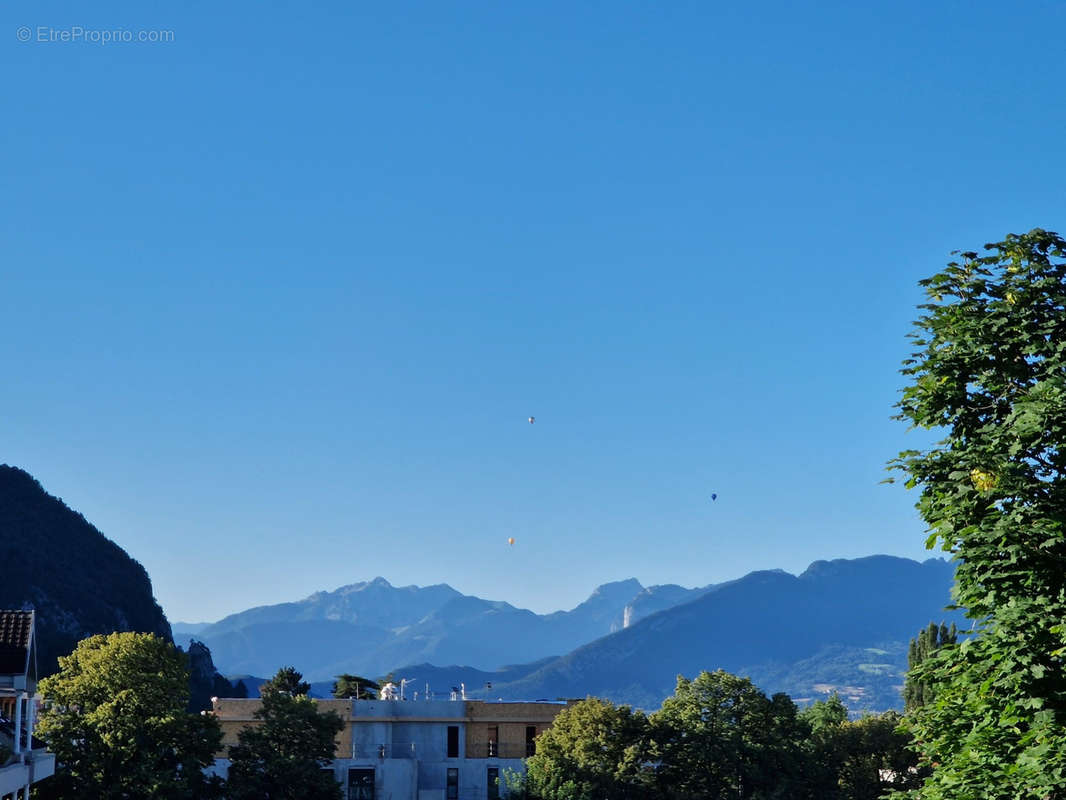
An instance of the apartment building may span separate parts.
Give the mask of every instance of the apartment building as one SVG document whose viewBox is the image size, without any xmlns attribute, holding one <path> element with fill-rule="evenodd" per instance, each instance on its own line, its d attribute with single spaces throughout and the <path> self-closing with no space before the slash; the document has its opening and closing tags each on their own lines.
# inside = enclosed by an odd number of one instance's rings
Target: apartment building
<svg viewBox="0 0 1066 800">
<path fill-rule="evenodd" d="M 567 703 L 457 700 L 319 700 L 319 710 L 337 712 L 347 723 L 337 738 L 336 756 L 330 767 L 349 800 L 494 800 L 506 795 L 504 777 L 507 770 L 525 772 L 524 759 L 535 753 L 537 736 L 549 727 Z M 216 699 L 212 707 L 222 726 L 224 748 L 236 743 L 239 730 L 256 722 L 252 714 L 259 706 L 259 699 Z M 215 771 L 224 776 L 229 768 L 223 750 L 216 762 Z"/>
<path fill-rule="evenodd" d="M 36 712 L 36 689 L 35 612 L 31 610 L 0 610 L 0 800 L 24 800 L 29 797 L 32 785 L 52 775 L 55 769 L 55 758 L 33 734 Z"/>
</svg>

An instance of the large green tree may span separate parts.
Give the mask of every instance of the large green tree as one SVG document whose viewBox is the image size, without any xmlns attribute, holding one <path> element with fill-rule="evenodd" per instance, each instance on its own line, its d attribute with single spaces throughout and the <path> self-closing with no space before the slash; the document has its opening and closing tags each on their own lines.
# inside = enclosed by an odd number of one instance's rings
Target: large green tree
<svg viewBox="0 0 1066 800">
<path fill-rule="evenodd" d="M 661 796 L 671 798 L 753 798 L 798 797 L 804 784 L 804 755 L 801 745 L 803 727 L 795 705 L 787 695 L 779 694 L 770 699 L 747 679 L 719 670 L 712 673 L 704 671 L 692 681 L 679 676 L 675 692 L 650 719 L 658 759 L 657 780 Z"/>
<path fill-rule="evenodd" d="M 97 635 L 81 641 L 71 655 L 59 658 L 60 672 L 42 680 L 39 687 L 47 705 L 41 715 L 38 733 L 55 753 L 60 766 L 55 776 L 42 784 L 41 796 L 70 799 L 87 798 L 134 800 L 190 800 L 220 796 L 219 781 L 205 776 L 202 769 L 211 764 L 222 739 L 219 725 L 212 716 L 186 713 L 189 691 L 188 658 L 169 643 L 152 634 L 116 633 L 107 636 Z"/>
<path fill-rule="evenodd" d="M 261 687 L 262 703 L 253 716 L 258 722 L 243 729 L 238 735 L 238 744 L 229 748 L 230 763 L 226 795 L 229 800 L 341 800 L 341 790 L 332 773 L 323 770 L 335 757 L 335 737 L 343 730 L 344 721 L 334 712 L 320 713 L 314 700 L 296 691 L 302 685 L 302 675 L 287 667 Z"/>
<path fill-rule="evenodd" d="M 1066 617 L 1066 263 L 1066 242 L 1057 234 L 1038 229 L 985 246 L 984 253 L 963 252 L 941 272 L 921 282 L 929 296 L 912 336 L 916 348 L 902 370 L 910 380 L 899 406 L 901 419 L 943 433 L 943 438 L 927 450 L 902 452 L 894 463 L 921 492 L 917 505 L 930 530 L 927 546 L 939 544 L 957 559 L 955 599 L 975 622 L 977 635 L 954 647 L 942 647 L 915 668 L 912 679 L 931 687 L 934 700 L 914 709 L 910 722 L 925 761 L 935 768 L 918 795 L 925 798 L 1049 798 L 1066 796 L 1066 676 L 1063 671 L 1064 621 Z"/>
<path fill-rule="evenodd" d="M 545 800 L 633 800 L 650 796 L 649 781 L 651 777 L 647 719 L 643 713 L 596 698 L 588 698 L 564 709 L 557 715 L 552 726 L 538 737 L 536 754 L 528 759 L 525 785 L 521 787 L 528 795 Z"/>
</svg>

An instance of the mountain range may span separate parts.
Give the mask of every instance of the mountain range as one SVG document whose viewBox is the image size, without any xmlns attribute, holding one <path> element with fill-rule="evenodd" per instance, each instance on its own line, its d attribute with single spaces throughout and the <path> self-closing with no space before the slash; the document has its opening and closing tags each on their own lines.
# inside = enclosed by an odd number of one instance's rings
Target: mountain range
<svg viewBox="0 0 1066 800">
<path fill-rule="evenodd" d="M 703 670 L 721 669 L 749 677 L 767 693 L 783 691 L 799 701 L 818 699 L 833 691 L 839 692 L 852 710 L 882 710 L 899 706 L 909 639 L 931 620 L 954 622 L 965 630 L 967 626 L 961 610 L 947 611 L 954 566 L 938 558 L 920 562 L 885 555 L 866 558 L 815 562 L 798 577 L 778 570 L 755 572 L 677 606 L 669 608 L 539 666 L 519 678 L 479 688 L 472 695 L 509 698 L 593 695 L 654 710 L 673 691 L 679 673 L 691 677 Z"/>
<path fill-rule="evenodd" d="M 512 699 L 596 695 L 653 709 L 672 691 L 677 674 L 721 668 L 749 676 L 766 691 L 785 691 L 797 698 L 816 698 L 831 690 L 841 691 L 855 707 L 877 710 L 898 706 L 909 638 L 931 620 L 963 622 L 962 611 L 947 611 L 954 566 L 938 558 L 920 562 L 886 555 L 858 559 L 815 562 L 798 577 L 780 570 L 757 571 L 734 581 L 690 589 L 674 585 L 643 587 L 635 578 L 602 585 L 574 609 L 542 615 L 501 602 L 464 595 L 446 585 L 393 587 L 383 578 L 317 593 L 301 601 L 254 608 L 192 630 L 175 622 L 176 639 L 205 641 L 223 672 L 269 676 L 284 664 L 295 664 L 323 692 L 334 675 L 346 672 L 372 677 L 390 673 L 417 680 L 414 687 L 440 694 L 465 683 L 468 696 Z"/>
<path fill-rule="evenodd" d="M 603 585 L 575 609 L 542 615 L 501 602 L 465 595 L 446 585 L 394 587 L 381 577 L 326 592 L 318 592 L 301 601 L 252 608 L 205 626 L 174 623 L 175 636 L 179 642 L 198 640 L 210 647 L 216 662 L 237 673 L 272 674 L 283 661 L 301 660 L 306 677 L 322 681 L 342 672 L 381 675 L 400 664 L 423 661 L 441 664 L 460 663 L 495 667 L 504 662 L 519 663 L 564 653 L 620 628 L 650 607 L 647 599 L 628 611 L 630 601 L 654 595 L 657 586 L 646 590 L 635 578 Z"/>
<path fill-rule="evenodd" d="M 899 707 L 908 640 L 930 621 L 952 621 L 967 628 L 961 610 L 947 611 L 954 565 L 936 558 L 921 563 L 884 555 L 851 560 L 817 561 L 798 577 L 779 570 L 757 571 L 733 581 L 689 589 L 675 585 L 643 586 L 633 578 L 602 585 L 574 609 L 543 615 L 502 602 L 465 595 L 446 585 L 393 587 L 383 577 L 316 594 L 299 601 L 249 609 L 214 623 L 174 624 L 175 639 L 188 649 L 193 668 L 193 705 L 202 705 L 231 687 L 215 670 L 209 650 L 191 644 L 194 638 L 211 647 L 215 662 L 230 674 L 271 675 L 281 666 L 293 664 L 325 694 L 333 677 L 345 671 L 373 678 L 389 673 L 416 680 L 411 690 L 442 696 L 454 686 L 464 686 L 468 696 L 534 699 L 594 695 L 651 709 L 672 692 L 676 677 L 719 668 L 751 677 L 765 692 L 785 691 L 799 701 L 839 690 L 853 710 Z M 171 627 L 153 597 L 150 579 L 142 566 L 23 470 L 0 465 L 0 564 L 10 567 L 0 583 L 0 608 L 36 607 L 40 675 L 55 671 L 57 657 L 70 652 L 82 637 L 114 631 L 145 631 L 170 639 Z"/>
</svg>

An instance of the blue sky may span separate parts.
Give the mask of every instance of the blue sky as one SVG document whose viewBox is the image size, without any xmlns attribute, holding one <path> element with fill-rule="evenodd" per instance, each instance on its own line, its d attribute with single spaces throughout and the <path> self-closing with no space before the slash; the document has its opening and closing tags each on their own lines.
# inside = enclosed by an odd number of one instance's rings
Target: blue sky
<svg viewBox="0 0 1066 800">
<path fill-rule="evenodd" d="M 902 488 L 880 485 L 888 458 L 926 440 L 891 419 L 920 279 L 938 269 L 954 248 L 975 248 L 1010 231 L 1064 227 L 1066 117 L 1061 2 L 993 3 L 540 3 L 169 3 L 6 3 L 0 13 L 5 118 L 0 206 L 0 461 L 24 467 L 143 563 L 171 620 L 203 620 L 381 575 L 396 584 L 446 582 L 463 591 L 543 611 L 571 607 L 608 579 L 703 586 L 765 567 L 800 571 L 814 559 L 889 553 L 924 559 L 924 528 Z M 170 41 L 99 43 L 103 31 L 164 31 Z"/>
</svg>

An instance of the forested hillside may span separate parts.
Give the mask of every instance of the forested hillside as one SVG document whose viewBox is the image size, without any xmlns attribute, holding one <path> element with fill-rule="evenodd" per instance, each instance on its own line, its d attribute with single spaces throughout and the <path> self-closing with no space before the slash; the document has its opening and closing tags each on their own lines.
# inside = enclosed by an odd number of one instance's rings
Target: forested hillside
<svg viewBox="0 0 1066 800">
<path fill-rule="evenodd" d="M 152 632 L 170 641 L 171 629 L 153 594 L 150 579 L 142 566 L 80 515 L 43 489 L 40 483 L 24 470 L 0 464 L 0 565 L 4 569 L 0 586 L 0 608 L 20 608 L 29 603 L 37 610 L 38 671 L 43 675 L 55 671 L 58 656 L 70 653 L 79 640 L 93 634 L 127 631 Z"/>
</svg>

